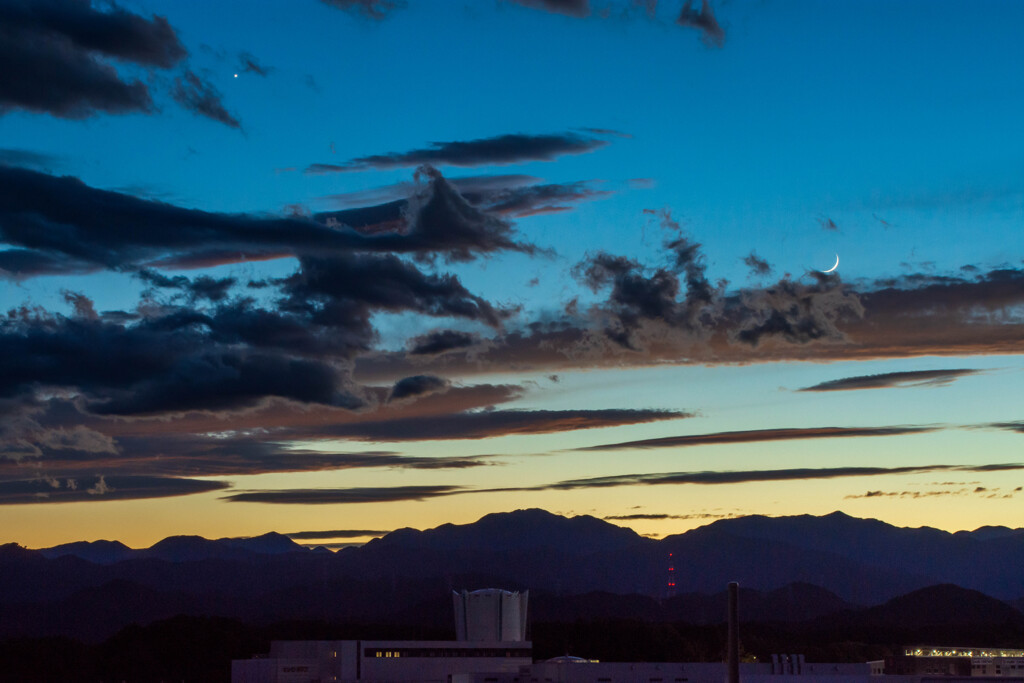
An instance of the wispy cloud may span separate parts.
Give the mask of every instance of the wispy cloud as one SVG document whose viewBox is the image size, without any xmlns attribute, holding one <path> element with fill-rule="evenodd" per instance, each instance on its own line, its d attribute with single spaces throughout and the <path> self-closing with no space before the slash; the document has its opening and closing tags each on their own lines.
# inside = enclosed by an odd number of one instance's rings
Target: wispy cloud
<svg viewBox="0 0 1024 683">
<path fill-rule="evenodd" d="M 738 515 L 735 513 L 718 513 L 703 512 L 699 513 L 679 514 L 655 513 L 638 513 L 622 515 L 616 515 L 606 516 L 601 519 L 611 521 L 652 521 L 671 520 L 716 519 L 731 518 Z"/>
<path fill-rule="evenodd" d="M 896 498 L 901 499 L 918 499 L 951 496 L 972 496 L 990 499 L 1007 499 L 1015 497 L 1016 493 L 1020 493 L 1023 487 L 1018 487 L 1008 492 L 1004 492 L 1000 487 L 991 488 L 980 486 L 976 486 L 972 488 L 945 489 L 922 491 L 907 490 L 901 491 L 891 491 L 873 490 L 860 494 L 846 495 L 844 499 Z"/>
<path fill-rule="evenodd" d="M 470 348 L 481 342 L 479 336 L 474 334 L 451 330 L 438 330 L 414 337 L 408 341 L 409 355 L 425 355 L 429 356 L 438 355 L 449 351 Z"/>
<path fill-rule="evenodd" d="M 243 127 L 237 118 L 227 110 L 222 101 L 222 94 L 211 82 L 203 79 L 191 70 L 186 70 L 182 76 L 176 79 L 172 93 L 173 98 L 182 106 L 195 113 L 239 130 Z"/>
<path fill-rule="evenodd" d="M 42 478 L 0 481 L 0 505 L 78 502 L 141 499 L 187 495 L 226 489 L 230 487 L 229 483 L 224 482 L 182 478 L 147 476 L 123 476 L 113 477 L 104 475 L 85 478 L 59 480 Z M 58 486 L 52 485 L 55 480 Z"/>
<path fill-rule="evenodd" d="M 239 71 L 245 73 L 251 73 L 261 77 L 268 77 L 274 68 L 266 65 L 260 64 L 255 56 L 247 52 L 242 52 L 238 54 L 239 66 Z"/>
<path fill-rule="evenodd" d="M 417 501 L 467 491 L 461 487 L 453 486 L 404 486 L 400 487 L 377 487 L 334 489 L 297 489 L 245 491 L 222 497 L 222 499 L 231 502 L 250 502 L 280 504 L 345 504 L 408 501 Z"/>
<path fill-rule="evenodd" d="M 1024 433 L 1024 420 L 1020 421 L 1002 422 L 991 423 L 982 426 L 991 428 L 1007 430 L 1020 433 Z"/>
<path fill-rule="evenodd" d="M 290 532 L 282 534 L 294 540 L 311 540 L 348 538 L 379 537 L 388 534 L 391 530 L 371 530 L 349 529 L 343 529 L 341 530 L 332 530 L 310 531 Z"/>
<path fill-rule="evenodd" d="M 815 385 L 799 389 L 799 391 L 810 391 L 817 392 L 902 387 L 941 386 L 948 385 L 960 377 L 980 373 L 978 369 L 944 369 L 940 370 L 907 371 L 848 377 L 834 380 L 825 381 Z"/>
<path fill-rule="evenodd" d="M 684 472 L 619 475 L 563 481 L 537 488 L 544 490 L 564 490 L 642 485 L 690 484 L 701 485 L 713 485 L 794 480 L 816 480 L 849 477 L 880 476 L 946 471 L 964 471 L 969 472 L 1023 470 L 1024 464 L 1013 463 L 994 465 L 933 465 L 894 467 L 888 468 L 876 467 L 797 468 L 773 470 L 717 471 Z"/>
<path fill-rule="evenodd" d="M 571 16 L 582 17 L 588 16 L 590 12 L 589 0 L 512 0 L 514 3 L 528 7 Z"/>
<path fill-rule="evenodd" d="M 716 18 L 710 0 L 701 0 L 701 5 L 699 9 L 694 6 L 694 0 L 686 0 L 677 19 L 679 25 L 696 29 L 701 32 L 702 38 L 707 45 L 715 47 L 723 47 L 725 40 L 725 33 Z"/>
<path fill-rule="evenodd" d="M 49 172 L 63 165 L 64 161 L 60 156 L 31 150 L 11 148 L 0 148 L 0 165 L 18 166 L 35 170 Z"/>
<path fill-rule="evenodd" d="M 392 262 L 397 253 L 459 261 L 471 260 L 481 254 L 507 250 L 535 253 L 537 248 L 516 241 L 512 226 L 501 218 L 470 205 L 435 169 L 423 168 L 419 173 L 428 179 L 405 212 L 396 212 L 397 226 L 384 232 L 364 232 L 344 222 L 347 214 L 320 214 L 314 219 L 300 216 L 270 217 L 206 212 L 92 187 L 73 177 L 57 177 L 23 168 L 0 165 L 0 241 L 12 248 L 0 252 L 0 269 L 20 278 L 49 273 L 104 269 L 130 270 L 148 266 L 186 268 L 207 267 L 214 264 L 306 255 L 319 261 L 336 255 L 365 263 L 367 253 L 385 254 L 377 263 Z M 145 232 L 132 228 L 145 222 Z"/>
<path fill-rule="evenodd" d="M 607 145 L 606 141 L 569 132 L 554 134 L 507 134 L 494 137 L 465 141 L 433 142 L 430 147 L 354 158 L 340 164 L 313 164 L 306 168 L 306 173 L 314 174 L 413 167 L 427 164 L 437 166 L 447 165 L 465 167 L 511 164 L 536 161 L 551 161 L 561 156 L 592 152 Z"/>
<path fill-rule="evenodd" d="M 875 467 L 798 468 L 771 470 L 715 471 L 633 474 L 570 480 L 535 486 L 483 489 L 451 485 L 317 489 L 258 490 L 235 493 L 221 498 L 230 502 L 255 502 L 285 504 L 332 504 L 406 501 L 473 493 L 553 491 L 647 485 L 716 485 L 784 481 L 811 481 L 836 478 L 880 476 L 942 472 L 1024 471 L 1024 462 L 989 465 L 928 465 L 885 468 Z"/>
<path fill-rule="evenodd" d="M 407 6 L 406 0 L 320 0 L 325 4 L 361 17 L 374 20 L 384 20 L 393 10 L 403 8 Z"/>
<path fill-rule="evenodd" d="M 669 448 L 723 444 L 767 442 L 774 441 L 811 439 L 891 436 L 933 432 L 943 428 L 931 426 L 889 426 L 887 427 L 832 427 L 786 428 L 735 431 L 645 439 L 582 447 L 573 450 L 582 451 L 596 451 L 630 449 Z"/>
<path fill-rule="evenodd" d="M 689 418 L 692 414 L 680 411 L 651 409 L 605 409 L 591 410 L 580 409 L 576 410 L 500 410 L 370 421 L 318 428 L 317 432 L 323 436 L 334 436 L 360 440 L 385 442 L 415 440 L 446 440 L 477 439 L 501 436 L 543 434 Z M 293 435 L 301 438 L 301 432 Z"/>
</svg>

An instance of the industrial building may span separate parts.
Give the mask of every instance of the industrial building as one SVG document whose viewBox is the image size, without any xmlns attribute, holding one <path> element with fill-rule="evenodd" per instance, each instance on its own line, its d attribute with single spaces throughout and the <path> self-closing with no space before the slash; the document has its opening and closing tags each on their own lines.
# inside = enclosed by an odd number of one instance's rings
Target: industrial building
<svg viewBox="0 0 1024 683">
<path fill-rule="evenodd" d="M 345 640 L 341 641 L 273 641 L 268 656 L 246 660 L 235 660 L 232 664 L 232 683 L 313 683 L 373 681 L 449 683 L 457 676 L 478 672 L 512 673 L 532 663 L 532 649 L 529 642 L 447 641 L 384 641 Z"/>
<path fill-rule="evenodd" d="M 503 641 L 520 642 L 525 640 L 528 596 L 529 591 L 513 592 L 496 589 L 483 589 L 485 590 L 452 592 L 456 628 L 456 638 L 460 641 Z"/>
<path fill-rule="evenodd" d="M 872 676 L 941 677 L 945 680 L 952 678 L 998 678 L 1002 681 L 1011 680 L 1024 681 L 1024 649 L 1002 648 L 917 646 L 904 649 L 904 653 L 869 663 Z"/>
<path fill-rule="evenodd" d="M 977 648 L 908 648 L 902 655 L 868 663 L 809 663 L 799 654 L 773 655 L 769 662 L 739 663 L 738 652 L 737 584 L 729 585 L 727 663 L 601 662 L 566 655 L 535 663 L 526 631 L 528 594 L 492 589 L 452 593 L 457 641 L 391 641 L 373 640 L 311 641 L 274 641 L 268 655 L 232 662 L 232 683 L 713 683 L 869 683 L 883 679 L 887 683 L 953 683 L 997 676 L 1000 683 L 1024 683 L 1024 650 Z"/>
<path fill-rule="evenodd" d="M 553 659 L 525 666 L 515 673 L 475 673 L 453 677 L 452 683 L 726 683 L 728 663 L 600 662 L 572 657 L 558 657 Z M 740 663 L 738 669 L 739 678 L 742 683 L 784 683 L 788 681 L 803 683 L 869 683 L 867 664 L 805 664 L 797 669 L 767 663 Z"/>
<path fill-rule="evenodd" d="M 458 677 L 488 671 L 488 676 L 514 673 L 532 664 L 532 644 L 525 640 L 528 592 L 519 593 L 494 589 L 453 593 L 457 640 L 451 641 L 274 641 L 268 656 L 232 662 L 232 683 L 325 683 L 339 681 L 351 683 L 366 681 L 450 683 Z"/>
</svg>

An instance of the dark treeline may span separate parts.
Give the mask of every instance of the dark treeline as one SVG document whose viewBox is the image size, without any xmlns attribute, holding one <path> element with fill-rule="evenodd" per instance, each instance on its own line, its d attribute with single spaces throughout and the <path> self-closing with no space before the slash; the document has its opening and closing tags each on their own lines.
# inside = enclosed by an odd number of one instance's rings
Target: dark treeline
<svg viewBox="0 0 1024 683">
<path fill-rule="evenodd" d="M 100 644 L 86 644 L 67 638 L 10 639 L 0 642 L 0 681 L 35 682 L 117 682 L 136 683 L 229 681 L 231 660 L 267 653 L 271 640 L 394 639 L 452 639 L 450 627 L 367 624 L 335 624 L 324 622 L 282 622 L 269 625 L 253 625 L 229 618 L 180 616 L 143 626 L 131 625 Z M 808 661 L 862 662 L 892 654 L 903 644 L 954 643 L 999 646 L 1017 646 L 1023 634 L 1019 622 L 968 626 L 953 624 L 925 628 L 894 625 L 890 627 L 835 625 L 819 622 L 791 623 L 761 622 L 744 624 L 741 631 L 742 652 L 746 661 L 764 661 L 773 653 L 804 653 Z M 536 660 L 567 654 L 605 661 L 723 661 L 726 626 L 619 619 L 598 619 L 567 622 L 540 622 L 529 625 Z"/>
</svg>

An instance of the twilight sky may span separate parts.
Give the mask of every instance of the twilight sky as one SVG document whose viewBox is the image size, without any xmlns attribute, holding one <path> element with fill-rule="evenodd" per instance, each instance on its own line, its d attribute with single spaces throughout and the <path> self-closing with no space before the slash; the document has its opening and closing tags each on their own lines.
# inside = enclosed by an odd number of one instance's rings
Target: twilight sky
<svg viewBox="0 0 1024 683">
<path fill-rule="evenodd" d="M 145 547 L 168 535 L 241 536 L 280 530 L 306 543 L 357 543 L 394 528 L 470 522 L 487 513 L 535 506 L 563 514 L 591 514 L 660 537 L 729 516 L 842 512 L 901 525 L 960 529 L 991 525 L 1024 526 L 1024 53 L 1024 2 L 725 0 L 314 0 L 200 3 L 153 0 L 0 0 L 0 540 L 34 547 L 105 538 Z"/>
</svg>

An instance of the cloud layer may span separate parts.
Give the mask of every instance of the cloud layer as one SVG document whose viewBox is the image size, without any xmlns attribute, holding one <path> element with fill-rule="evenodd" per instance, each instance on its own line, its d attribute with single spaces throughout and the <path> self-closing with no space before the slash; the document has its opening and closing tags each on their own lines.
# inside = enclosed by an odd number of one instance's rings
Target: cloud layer
<svg viewBox="0 0 1024 683">
<path fill-rule="evenodd" d="M 736 431 L 646 439 L 583 447 L 575 450 L 592 451 L 683 447 L 719 444 L 752 443 L 792 440 L 906 435 L 936 431 L 939 427 L 891 426 L 889 427 L 836 427 L 784 428 Z"/>
<path fill-rule="evenodd" d="M 469 167 L 492 165 L 502 165 L 538 161 L 552 161 L 560 156 L 592 152 L 607 145 L 606 141 L 567 132 L 555 134 L 509 134 L 467 141 L 433 142 L 430 147 L 401 152 L 393 152 L 354 158 L 341 164 L 312 164 L 306 168 L 306 173 L 315 174 L 354 171 L 391 169 L 424 165 Z"/>
<path fill-rule="evenodd" d="M 100 112 L 113 114 L 152 110 L 154 106 L 148 87 L 140 81 L 125 81 L 107 59 L 166 69 L 178 63 L 187 54 L 175 31 L 163 17 L 145 18 L 115 6 L 104 12 L 93 8 L 90 3 L 73 0 L 43 0 L 35 2 L 16 1 L 0 3 L 0 115 L 9 107 L 66 118 L 85 118 Z"/>
<path fill-rule="evenodd" d="M 972 369 L 944 369 L 938 370 L 894 372 L 871 375 L 848 377 L 824 382 L 798 390 L 818 392 L 901 387 L 930 386 L 946 385 L 963 376 L 975 374 L 980 371 Z"/>
</svg>

